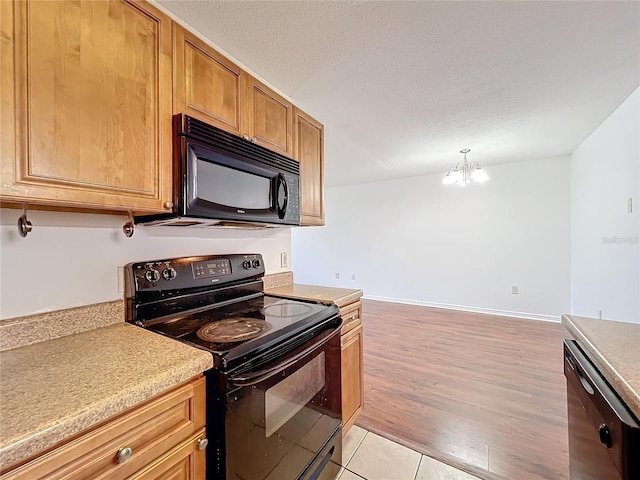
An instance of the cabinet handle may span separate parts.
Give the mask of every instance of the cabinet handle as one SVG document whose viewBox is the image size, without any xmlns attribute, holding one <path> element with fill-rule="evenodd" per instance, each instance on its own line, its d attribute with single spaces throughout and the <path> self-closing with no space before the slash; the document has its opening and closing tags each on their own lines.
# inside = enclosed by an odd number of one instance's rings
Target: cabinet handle
<svg viewBox="0 0 640 480">
<path fill-rule="evenodd" d="M 18 226 L 18 231 L 21 237 L 26 237 L 32 230 L 32 224 L 27 218 L 27 205 L 26 202 L 23 206 L 23 215 L 19 219 L 17 224 Z"/>
<path fill-rule="evenodd" d="M 347 319 L 347 323 L 349 323 L 357 319 L 358 318 L 358 314 L 356 313 L 354 313 Z"/>
<path fill-rule="evenodd" d="M 243 139 L 248 140 L 249 140 L 249 138 L 248 134 L 244 133 L 246 134 L 243 134 Z"/>
<path fill-rule="evenodd" d="M 131 448 L 129 447 L 123 447 L 118 450 L 117 455 L 117 462 L 119 463 L 123 463 L 127 461 L 131 457 L 132 453 L 133 453 Z"/>
<path fill-rule="evenodd" d="M 164 204 L 164 208 L 167 209 L 172 209 L 174 204 L 173 203 L 172 201 L 166 201 Z"/>
<path fill-rule="evenodd" d="M 255 143 L 253 144 L 257 143 L 257 137 L 254 136 L 253 138 L 252 136 L 251 143 Z"/>
<path fill-rule="evenodd" d="M 202 438 L 197 441 L 197 449 L 200 450 L 200 451 L 205 449 L 208 445 L 208 439 L 206 438 Z"/>
</svg>

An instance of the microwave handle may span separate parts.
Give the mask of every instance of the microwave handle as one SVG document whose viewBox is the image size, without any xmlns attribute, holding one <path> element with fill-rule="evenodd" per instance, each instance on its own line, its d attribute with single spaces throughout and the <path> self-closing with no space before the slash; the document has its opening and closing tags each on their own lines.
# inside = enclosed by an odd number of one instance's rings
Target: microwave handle
<svg viewBox="0 0 640 480">
<path fill-rule="evenodd" d="M 322 346 L 330 340 L 336 332 L 341 330 L 342 325 L 340 325 L 329 335 L 323 337 L 323 338 L 301 352 L 281 363 L 269 368 L 263 370 L 250 372 L 229 378 L 229 381 L 233 386 L 240 387 L 255 385 L 285 370 L 299 360 Z"/>
<path fill-rule="evenodd" d="M 279 219 L 284 219 L 286 213 L 288 202 L 288 188 L 286 180 L 283 174 L 280 173 L 277 178 L 276 187 L 276 208 Z M 279 195 L 281 188 L 284 189 L 284 199 L 282 207 L 279 202 L 280 200 L 280 195 Z"/>
</svg>

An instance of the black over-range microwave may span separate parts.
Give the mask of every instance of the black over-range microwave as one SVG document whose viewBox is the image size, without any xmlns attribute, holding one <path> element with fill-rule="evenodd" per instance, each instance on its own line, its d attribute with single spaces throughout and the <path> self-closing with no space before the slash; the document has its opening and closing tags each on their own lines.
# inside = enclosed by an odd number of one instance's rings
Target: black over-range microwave
<svg viewBox="0 0 640 480">
<path fill-rule="evenodd" d="M 174 140 L 173 144 L 174 158 L 174 203 L 172 212 L 153 215 L 135 216 L 136 223 L 152 225 L 201 226 L 283 226 L 300 224 L 299 205 L 299 163 L 296 161 L 186 115 L 180 114 L 174 117 Z"/>
</svg>

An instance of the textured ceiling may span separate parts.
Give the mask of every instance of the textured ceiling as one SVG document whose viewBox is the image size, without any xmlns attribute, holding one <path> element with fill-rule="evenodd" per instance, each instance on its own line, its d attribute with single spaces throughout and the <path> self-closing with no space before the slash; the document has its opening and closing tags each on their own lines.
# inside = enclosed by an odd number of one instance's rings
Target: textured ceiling
<svg viewBox="0 0 640 480">
<path fill-rule="evenodd" d="M 325 125 L 325 167 L 327 187 L 446 171 L 449 166 L 461 159 L 459 149 L 470 148 L 469 160 L 478 160 L 483 166 L 570 154 L 640 83 L 640 2 L 545 1 L 433 2 L 380 1 L 162 1 L 157 2 L 290 98 Z"/>
</svg>

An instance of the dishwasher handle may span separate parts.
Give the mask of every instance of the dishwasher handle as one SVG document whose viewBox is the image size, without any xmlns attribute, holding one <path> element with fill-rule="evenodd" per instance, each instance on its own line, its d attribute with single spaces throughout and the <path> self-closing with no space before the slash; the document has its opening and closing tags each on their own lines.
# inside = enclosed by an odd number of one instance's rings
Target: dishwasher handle
<svg viewBox="0 0 640 480">
<path fill-rule="evenodd" d="M 571 369 L 576 375 L 585 391 L 590 395 L 594 395 L 595 391 L 593 387 L 586 378 L 574 360 L 569 352 L 565 352 L 565 360 L 569 365 Z"/>
</svg>

